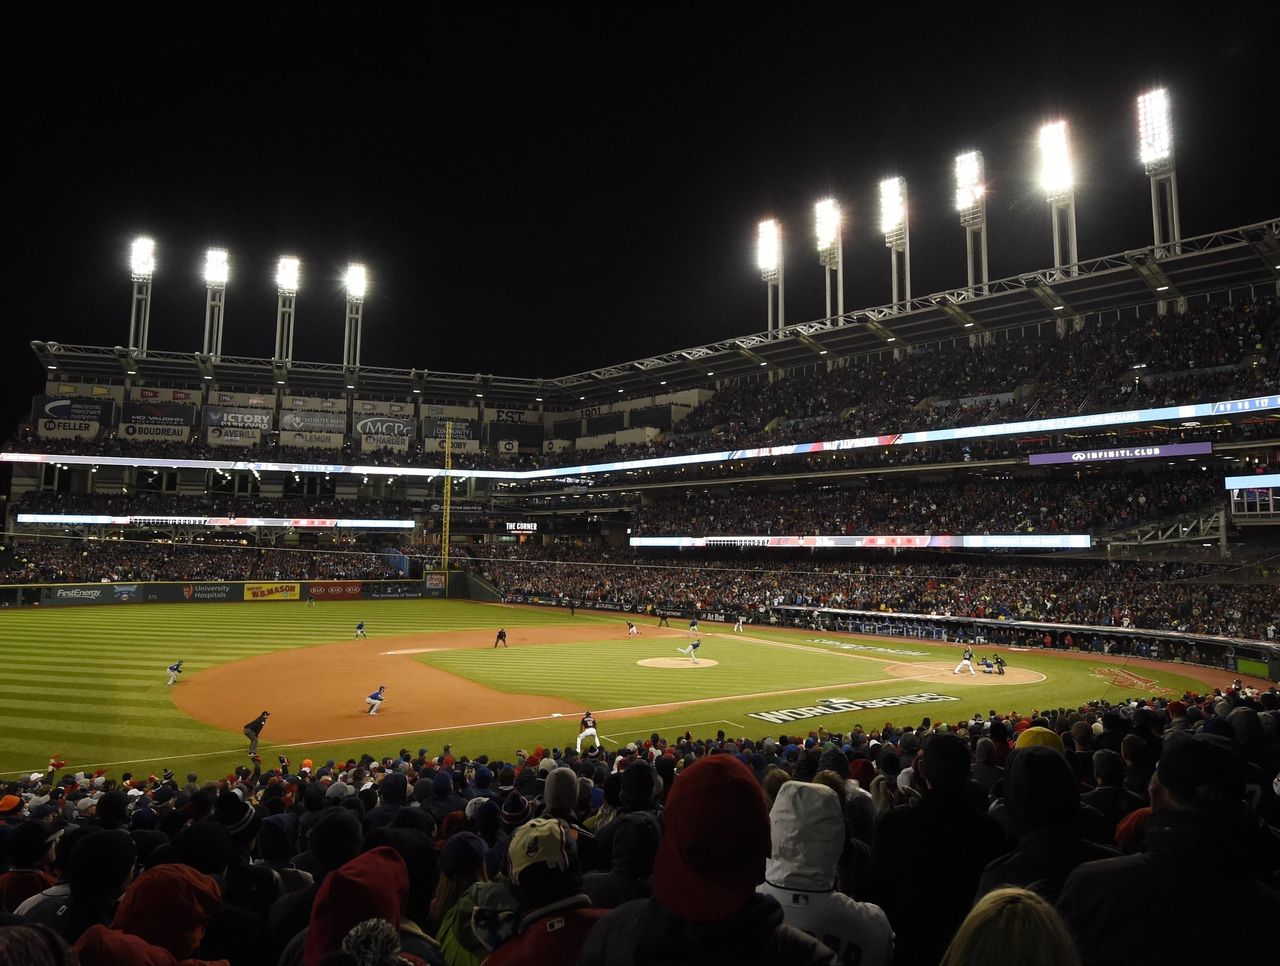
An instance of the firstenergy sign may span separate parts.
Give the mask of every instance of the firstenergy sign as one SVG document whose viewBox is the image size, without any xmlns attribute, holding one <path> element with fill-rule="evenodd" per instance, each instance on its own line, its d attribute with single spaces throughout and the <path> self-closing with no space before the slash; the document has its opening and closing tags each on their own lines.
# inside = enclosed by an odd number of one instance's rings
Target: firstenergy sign
<svg viewBox="0 0 1280 966">
<path fill-rule="evenodd" d="M 958 697 L 929 692 L 863 700 L 839 698 L 822 698 L 814 706 L 770 711 L 748 713 L 751 717 L 777 724 L 823 716 L 863 710 L 871 710 L 911 705 L 959 701 Z"/>
</svg>

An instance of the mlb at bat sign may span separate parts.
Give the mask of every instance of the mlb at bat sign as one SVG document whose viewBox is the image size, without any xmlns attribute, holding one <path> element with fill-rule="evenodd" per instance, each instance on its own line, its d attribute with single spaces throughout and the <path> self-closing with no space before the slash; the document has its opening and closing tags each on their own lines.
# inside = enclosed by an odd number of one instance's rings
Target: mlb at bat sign
<svg viewBox="0 0 1280 966">
<path fill-rule="evenodd" d="M 117 428 L 117 435 L 126 439 L 154 439 L 184 442 L 188 440 L 191 434 L 191 428 L 186 425 L 157 425 L 130 423 L 121 423 Z"/>
<path fill-rule="evenodd" d="M 287 431 L 282 429 L 279 434 L 279 441 L 281 446 L 304 448 L 331 449 L 340 449 L 343 445 L 345 437 L 342 433 L 328 432 L 307 432 Z"/>
<path fill-rule="evenodd" d="M 301 596 L 301 584 L 294 582 L 276 582 L 272 583 L 250 582 L 243 585 L 244 601 L 293 600 L 298 600 Z"/>
<path fill-rule="evenodd" d="M 144 402 L 197 405 L 201 402 L 202 394 L 199 390 L 161 388 L 149 387 L 132 387 L 129 395 L 131 400 Z"/>
<path fill-rule="evenodd" d="M 270 431 L 273 425 L 273 414 L 267 410 L 247 410 L 229 409 L 211 406 L 204 409 L 204 422 L 207 427 L 230 427 Z"/>
<path fill-rule="evenodd" d="M 95 421 L 82 421 L 44 418 L 36 423 L 37 436 L 48 439 L 90 439 L 98 435 L 102 425 Z"/>
<path fill-rule="evenodd" d="M 261 431 L 257 429 L 212 427 L 207 430 L 207 439 L 211 446 L 256 446 L 261 440 Z"/>
<path fill-rule="evenodd" d="M 296 431 L 325 432 L 343 434 L 346 430 L 346 415 L 341 413 L 298 411 L 281 411 L 279 426 L 281 432 Z"/>
<path fill-rule="evenodd" d="M 1168 444 L 1035 454 L 1029 456 L 1029 465 L 1041 465 L 1071 463 L 1086 463 L 1190 456 L 1210 454 L 1212 450 L 1212 442 L 1198 442 L 1181 444 Z"/>
<path fill-rule="evenodd" d="M 326 581 L 322 582 L 307 582 L 306 587 L 307 594 L 319 600 L 330 599 L 358 599 L 364 597 L 364 583 L 360 581 Z"/>
<path fill-rule="evenodd" d="M 195 425 L 198 417 L 198 408 L 192 405 L 168 403 L 153 403 L 129 401 L 122 408 L 121 423 L 184 426 L 190 427 Z"/>
<path fill-rule="evenodd" d="M 102 424 L 113 422 L 114 404 L 111 400 L 40 396 L 33 399 L 32 420 L 36 422 L 46 419 L 80 422 L 96 422 Z"/>
<path fill-rule="evenodd" d="M 874 710 L 912 705 L 959 701 L 958 697 L 929 692 L 881 698 L 856 700 L 841 698 L 822 699 L 813 706 L 749 713 L 751 717 L 777 724 L 823 716 L 863 710 Z"/>
</svg>

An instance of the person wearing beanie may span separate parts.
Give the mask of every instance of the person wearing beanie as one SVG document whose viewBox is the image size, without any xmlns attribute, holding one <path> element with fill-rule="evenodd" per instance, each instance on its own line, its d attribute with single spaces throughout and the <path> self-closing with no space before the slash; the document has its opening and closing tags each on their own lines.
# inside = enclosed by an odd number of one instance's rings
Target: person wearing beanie
<svg viewBox="0 0 1280 966">
<path fill-rule="evenodd" d="M 461 896 L 472 884 L 484 877 L 484 858 L 487 845 L 479 836 L 470 832 L 460 832 L 448 838 L 440 852 L 439 861 L 439 876 L 429 910 L 429 919 L 434 931 Z"/>
<path fill-rule="evenodd" d="M 430 814 L 437 827 L 442 827 L 447 817 L 454 812 L 464 811 L 466 803 L 454 790 L 454 772 L 447 767 L 437 772 L 430 781 L 430 794 L 422 803 L 422 808 Z"/>
<path fill-rule="evenodd" d="M 1019 734 L 1015 743 L 1015 750 L 1036 746 L 1047 746 L 1062 756 L 1066 752 L 1061 737 L 1053 731 L 1045 727 L 1036 726 L 1027 728 Z"/>
<path fill-rule="evenodd" d="M 252 849 L 261 828 L 262 820 L 255 809 L 234 792 L 224 792 L 217 800 L 214 811 L 214 820 L 225 829 L 237 854 L 246 859 Z"/>
<path fill-rule="evenodd" d="M 589 932 L 605 913 L 591 907 L 590 899 L 582 890 L 582 872 L 573 838 L 563 822 L 551 816 L 532 820 L 519 828 L 511 840 L 508 852 L 513 888 L 518 903 L 516 935 L 500 945 L 485 962 L 486 966 L 538 966 L 551 963 L 574 963 Z"/>
<path fill-rule="evenodd" d="M 521 825 L 532 817 L 532 806 L 528 799 L 518 792 L 513 790 L 506 798 L 503 804 L 501 812 L 501 831 L 509 837 Z"/>
<path fill-rule="evenodd" d="M 893 960 L 894 934 L 883 911 L 871 904 L 856 901 L 845 894 L 834 892 L 837 869 L 845 843 L 845 825 L 838 793 L 823 785 L 789 781 L 781 787 L 770 812 L 772 853 L 766 865 L 766 879 L 758 891 L 779 900 L 787 924 L 817 938 L 835 950 L 840 962 L 855 962 L 865 966 L 891 966 Z"/>
<path fill-rule="evenodd" d="M 1243 765 L 1228 745 L 1208 736 L 1174 736 L 1166 741 L 1151 782 L 1151 812 L 1145 828 L 1145 852 L 1081 864 L 1067 880 L 1056 905 L 1074 938 L 1083 962 L 1090 966 L 1183 960 L 1192 951 L 1205 952 L 1222 946 L 1222 923 L 1274 923 L 1280 915 L 1280 897 L 1256 878 L 1266 871 L 1258 860 L 1262 853 L 1248 821 Z M 1274 936 L 1268 928 L 1243 928 L 1231 930 L 1231 958 L 1243 963 L 1269 961 L 1274 958 Z M 1197 891 L 1192 912 L 1158 924 L 1152 917 L 1185 908 L 1189 871 L 1221 868 L 1225 857 L 1235 857 L 1229 882 Z M 1148 922 L 1153 928 L 1134 928 Z"/>
<path fill-rule="evenodd" d="M 273 903 L 268 915 L 269 951 L 277 959 L 288 942 L 307 925 L 316 894 L 325 878 L 360 854 L 363 836 L 362 825 L 354 813 L 346 809 L 335 808 L 325 811 L 307 838 L 308 852 L 300 854 L 293 862 L 297 867 L 311 873 L 314 882 L 305 889 L 282 896 Z"/>
<path fill-rule="evenodd" d="M 50 829 L 43 822 L 29 821 L 12 828 L 4 848 L 0 853 L 0 861 L 7 852 L 8 870 L 0 874 L 0 913 L 12 913 L 28 899 L 53 886 L 56 880 L 47 872 L 47 860 L 50 849 Z"/>
<path fill-rule="evenodd" d="M 398 940 L 402 952 L 411 953 L 432 964 L 441 962 L 442 956 L 439 945 L 427 932 L 430 921 L 430 906 L 438 879 L 437 855 L 432 836 L 422 830 L 392 827 L 374 830 L 367 837 L 364 844 L 365 851 L 384 846 L 394 849 L 404 861 L 409 877 L 409 891 L 403 905 Z"/>
<path fill-rule="evenodd" d="M 769 816 L 761 789 L 748 767 L 728 754 L 704 757 L 680 772 L 668 796 L 663 816 L 664 829 L 654 864 L 651 898 L 630 900 L 607 914 L 589 934 L 578 961 L 606 966 L 633 966 L 653 962 L 734 963 L 743 966 L 836 966 L 836 955 L 814 938 L 787 925 L 777 899 L 755 891 L 763 881 L 771 847 Z"/>
<path fill-rule="evenodd" d="M 376 786 L 380 803 L 366 815 L 365 822 L 366 828 L 370 830 L 390 825 L 402 808 L 407 806 L 408 782 L 403 774 L 397 772 L 388 775 Z"/>
</svg>

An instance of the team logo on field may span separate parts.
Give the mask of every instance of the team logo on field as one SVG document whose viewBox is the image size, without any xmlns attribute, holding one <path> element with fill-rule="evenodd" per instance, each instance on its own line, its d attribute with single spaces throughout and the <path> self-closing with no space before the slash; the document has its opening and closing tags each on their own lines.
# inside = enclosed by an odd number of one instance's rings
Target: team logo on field
<svg viewBox="0 0 1280 966">
<path fill-rule="evenodd" d="M 1154 679 L 1147 678 L 1125 669 L 1113 666 L 1095 666 L 1091 671 L 1091 675 L 1117 688 L 1130 689 L 1137 689 L 1154 693 L 1170 693 L 1170 689 L 1160 687 Z"/>
</svg>

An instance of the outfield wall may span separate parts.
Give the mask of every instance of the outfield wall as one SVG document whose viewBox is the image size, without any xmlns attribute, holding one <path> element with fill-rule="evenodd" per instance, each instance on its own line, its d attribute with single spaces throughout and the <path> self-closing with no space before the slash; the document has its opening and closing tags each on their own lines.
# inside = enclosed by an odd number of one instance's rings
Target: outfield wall
<svg viewBox="0 0 1280 966">
<path fill-rule="evenodd" d="M 422 580 L 228 581 L 116 582 L 65 584 L 40 584 L 0 587 L 0 606 L 83 606 L 115 604 L 302 601 L 312 596 L 316 601 L 370 599 L 414 599 L 446 596 L 444 574 L 428 573 Z"/>
</svg>

